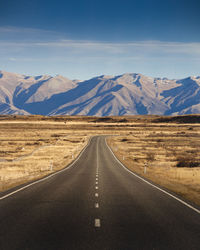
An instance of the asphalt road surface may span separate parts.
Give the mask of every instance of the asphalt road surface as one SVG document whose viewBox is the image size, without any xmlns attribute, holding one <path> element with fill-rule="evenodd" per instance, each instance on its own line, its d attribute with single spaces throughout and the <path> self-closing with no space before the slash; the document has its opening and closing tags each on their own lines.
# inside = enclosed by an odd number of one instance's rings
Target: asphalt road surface
<svg viewBox="0 0 200 250">
<path fill-rule="evenodd" d="M 185 249 L 189 250 L 200 249 L 200 217 L 198 207 L 196 211 L 172 197 L 130 173 L 119 164 L 105 143 L 105 137 L 92 137 L 92 139 L 77 161 L 69 168 L 53 176 L 28 187 L 7 197 L 1 193 L 0 206 L 0 250 L 28 249 L 57 250 L 63 249 L 72 250 L 76 249 L 93 250 L 115 250 L 144 249 L 152 250 L 163 249 Z"/>
</svg>

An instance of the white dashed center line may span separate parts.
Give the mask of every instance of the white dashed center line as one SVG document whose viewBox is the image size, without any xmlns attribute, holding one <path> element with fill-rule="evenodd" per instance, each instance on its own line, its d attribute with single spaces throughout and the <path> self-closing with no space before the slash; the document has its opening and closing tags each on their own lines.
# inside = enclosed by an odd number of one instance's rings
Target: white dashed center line
<svg viewBox="0 0 200 250">
<path fill-rule="evenodd" d="M 95 203 L 95 208 L 99 208 L 99 203 Z"/>
<path fill-rule="evenodd" d="M 101 227 L 101 224 L 100 219 L 95 219 L 95 227 Z"/>
<path fill-rule="evenodd" d="M 95 185 L 95 190 L 98 190 L 99 189 L 98 185 L 99 179 L 98 181 L 99 177 L 98 178 L 99 174 L 99 161 L 98 156 L 99 158 L 98 153 L 98 144 L 97 142 L 97 146 L 96 159 L 96 175 L 95 180 L 96 178 Z M 96 218 L 94 222 L 94 226 L 97 228 L 100 228 L 101 227 L 101 223 L 100 219 Z M 94 206 L 97 210 L 99 207 L 99 203 L 97 202 L 95 202 Z M 98 199 L 99 195 L 96 191 L 95 193 L 95 197 L 97 197 Z M 96 201 L 98 200 L 97 198 Z"/>
</svg>

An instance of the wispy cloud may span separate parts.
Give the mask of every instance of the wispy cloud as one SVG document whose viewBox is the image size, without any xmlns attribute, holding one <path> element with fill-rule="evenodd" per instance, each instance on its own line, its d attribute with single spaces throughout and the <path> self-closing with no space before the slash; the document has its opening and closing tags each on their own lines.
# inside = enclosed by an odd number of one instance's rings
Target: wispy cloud
<svg viewBox="0 0 200 250">
<path fill-rule="evenodd" d="M 0 26 L 0 34 L 4 34 L 3 33 L 6 35 L 11 34 L 17 34 L 17 33 L 21 35 L 26 34 L 39 34 L 37 35 L 45 33 L 46 34 L 53 34 L 51 35 L 59 34 L 59 33 L 54 31 L 41 29 L 31 28 L 19 27 L 7 26 L 3 26 L 5 27 Z"/>
<path fill-rule="evenodd" d="M 22 41 L 10 41 L 0 40 L 0 47 L 5 50 L 5 49 L 12 50 L 32 48 L 43 50 L 47 49 L 50 50 L 70 51 L 76 53 L 104 53 L 111 55 L 111 54 L 116 55 L 126 54 L 132 56 L 134 52 L 137 56 L 139 54 L 144 55 L 160 54 L 159 55 L 167 56 L 176 54 L 177 55 L 188 55 L 196 57 L 200 55 L 200 43 L 188 43 L 172 42 L 150 41 L 130 42 L 126 43 L 104 42 L 88 41 L 66 40 L 62 40 L 50 41 L 26 41 L 28 42 Z"/>
<path fill-rule="evenodd" d="M 173 75 L 178 74 L 174 71 L 186 71 L 187 67 L 191 71 L 194 69 L 199 70 L 200 47 L 200 43 L 196 43 L 156 41 L 140 41 L 118 42 L 113 42 L 85 40 L 76 40 L 68 39 L 66 35 L 46 30 L 12 27 L 0 27 L 0 62 L 2 65 L 6 62 L 14 64 L 23 67 L 30 67 L 34 63 L 34 67 L 43 67 L 48 64 L 48 67 L 57 68 L 65 67 L 70 69 L 70 71 L 91 71 L 90 76 L 96 74 L 95 71 L 109 74 L 115 73 L 114 70 L 122 72 L 130 71 L 136 71 L 130 69 L 135 68 L 139 72 L 144 73 L 144 68 L 148 75 L 148 70 L 159 74 L 159 70 L 163 72 L 172 71 Z M 188 61 L 193 62 L 188 65 Z"/>
<path fill-rule="evenodd" d="M 8 27 L 0 27 L 0 46 L 17 48 L 25 48 L 30 47 L 43 48 L 72 49 L 92 51 L 101 51 L 113 53 L 124 53 L 134 51 L 150 53 L 160 52 L 167 53 L 174 53 L 195 54 L 200 54 L 200 43 L 193 43 L 156 41 L 144 41 L 116 42 L 106 42 L 100 41 L 80 40 L 76 40 L 66 39 L 66 34 L 62 34 L 58 32 L 47 30 L 28 28 L 11 27 L 7 26 Z"/>
</svg>

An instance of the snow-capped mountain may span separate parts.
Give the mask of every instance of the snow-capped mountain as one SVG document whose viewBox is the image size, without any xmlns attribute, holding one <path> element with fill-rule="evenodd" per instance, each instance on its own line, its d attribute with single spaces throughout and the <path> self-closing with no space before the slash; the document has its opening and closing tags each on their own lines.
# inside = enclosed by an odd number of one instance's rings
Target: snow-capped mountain
<svg viewBox="0 0 200 250">
<path fill-rule="evenodd" d="M 156 114 L 162 115 L 185 114 L 200 113 L 200 77 L 189 77 L 184 79 L 174 80 L 170 80 L 166 78 L 157 78 L 149 77 L 139 74 L 125 74 L 118 76 L 100 76 L 84 81 L 76 81 L 60 76 L 55 77 L 44 75 L 34 77 L 0 71 L 0 114 L 30 114 L 53 115 L 89 115 L 98 116 L 121 115 Z"/>
</svg>

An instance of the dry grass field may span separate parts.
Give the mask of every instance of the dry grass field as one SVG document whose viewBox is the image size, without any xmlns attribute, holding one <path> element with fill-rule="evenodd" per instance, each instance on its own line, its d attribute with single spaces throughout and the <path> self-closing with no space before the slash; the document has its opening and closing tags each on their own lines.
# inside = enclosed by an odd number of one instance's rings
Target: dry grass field
<svg viewBox="0 0 200 250">
<path fill-rule="evenodd" d="M 104 117 L 105 118 L 89 117 L 69 117 L 15 116 L 0 116 L 0 191 L 5 190 L 17 185 L 42 177 L 69 165 L 78 155 L 87 143 L 90 137 L 94 135 L 101 134 L 111 135 L 107 140 L 113 151 L 116 155 L 128 168 L 142 176 L 170 190 L 195 203 L 200 205 L 200 116 L 186 116 L 169 118 L 156 116 Z"/>
<path fill-rule="evenodd" d="M 6 123 L 0 123 L 0 191 L 7 189 L 25 182 L 39 178 L 52 172 L 61 169 L 73 161 L 87 143 L 89 138 L 88 135 L 81 131 L 66 130 L 64 125 L 46 122 L 44 123 L 33 122 L 29 123 L 17 122 L 10 122 Z"/>
<path fill-rule="evenodd" d="M 171 123 L 173 124 L 153 123 L 150 122 L 133 127 L 133 129 L 122 133 L 118 136 L 110 137 L 108 140 L 109 144 L 116 155 L 129 169 L 162 186 L 199 205 L 200 205 L 200 124 L 181 124 Z"/>
</svg>

